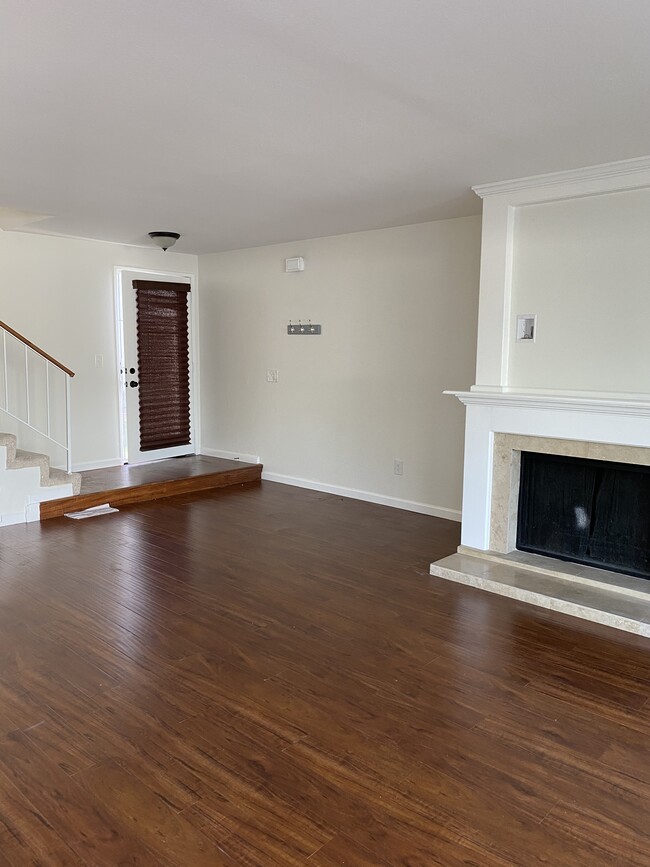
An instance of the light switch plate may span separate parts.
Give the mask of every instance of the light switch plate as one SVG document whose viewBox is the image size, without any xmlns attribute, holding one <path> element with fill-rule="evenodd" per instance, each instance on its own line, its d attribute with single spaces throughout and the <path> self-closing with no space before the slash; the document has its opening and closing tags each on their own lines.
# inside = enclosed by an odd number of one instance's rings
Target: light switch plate
<svg viewBox="0 0 650 867">
<path fill-rule="evenodd" d="M 516 326 L 516 342 L 535 342 L 537 334 L 537 314 L 521 314 L 517 315 Z"/>
</svg>

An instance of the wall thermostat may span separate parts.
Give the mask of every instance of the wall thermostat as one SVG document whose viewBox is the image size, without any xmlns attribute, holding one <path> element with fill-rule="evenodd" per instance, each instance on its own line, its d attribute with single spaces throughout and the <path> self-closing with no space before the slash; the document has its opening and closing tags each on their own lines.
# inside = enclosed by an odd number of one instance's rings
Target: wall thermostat
<svg viewBox="0 0 650 867">
<path fill-rule="evenodd" d="M 300 272 L 304 270 L 304 257 L 296 257 L 294 258 L 289 258 L 285 259 L 285 269 L 286 273 Z"/>
</svg>

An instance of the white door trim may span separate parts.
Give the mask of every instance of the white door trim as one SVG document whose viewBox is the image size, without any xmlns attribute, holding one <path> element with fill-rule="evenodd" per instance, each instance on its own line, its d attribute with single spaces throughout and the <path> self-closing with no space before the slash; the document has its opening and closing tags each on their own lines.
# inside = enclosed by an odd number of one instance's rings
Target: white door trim
<svg viewBox="0 0 650 867">
<path fill-rule="evenodd" d="M 200 454 L 200 410 L 198 398 L 200 384 L 199 377 L 199 363 L 198 292 L 196 275 L 183 271 L 172 271 L 124 266 L 114 266 L 114 312 L 117 366 L 115 372 L 116 376 L 119 431 L 120 459 L 122 463 L 126 463 L 127 449 L 125 403 L 123 399 L 123 378 L 119 371 L 125 367 L 122 304 L 123 275 L 128 272 L 137 274 L 168 278 L 172 283 L 182 278 L 190 283 L 189 326 L 190 356 L 190 420 L 191 438 L 194 454 Z"/>
</svg>

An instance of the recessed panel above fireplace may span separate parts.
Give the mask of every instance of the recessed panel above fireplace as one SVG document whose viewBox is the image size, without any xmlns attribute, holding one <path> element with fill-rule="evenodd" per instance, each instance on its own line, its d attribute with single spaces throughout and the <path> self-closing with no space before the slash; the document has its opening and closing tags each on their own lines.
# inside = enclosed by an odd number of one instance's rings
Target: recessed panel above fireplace
<svg viewBox="0 0 650 867">
<path fill-rule="evenodd" d="M 517 549 L 594 566 L 650 579 L 650 467 L 522 451 L 517 532 Z"/>
</svg>

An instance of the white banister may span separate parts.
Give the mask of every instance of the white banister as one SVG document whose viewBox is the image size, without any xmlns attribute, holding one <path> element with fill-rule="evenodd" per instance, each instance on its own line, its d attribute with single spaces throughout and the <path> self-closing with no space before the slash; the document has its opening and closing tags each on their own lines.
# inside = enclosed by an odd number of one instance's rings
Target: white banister
<svg viewBox="0 0 650 867">
<path fill-rule="evenodd" d="M 2 410 L 18 424 L 38 434 L 53 446 L 65 450 L 65 464 L 68 472 L 72 472 L 71 435 L 71 394 L 70 383 L 73 373 L 4 324 L 0 323 L 2 335 L 2 348 L 4 391 Z M 36 365 L 43 364 L 45 387 L 43 395 L 32 394 L 39 375 L 31 377 L 32 387 L 30 389 L 30 361 Z M 52 374 L 53 369 L 65 377 L 65 389 L 52 395 L 52 386 L 56 379 Z M 8 335 L 22 348 L 24 365 L 13 353 L 8 353 Z M 53 418 L 64 419 L 65 431 L 63 438 L 53 426 Z M 10 383 L 15 393 L 10 396 Z M 59 435 L 53 435 L 53 428 Z"/>
<path fill-rule="evenodd" d="M 2 328 L 3 340 L 3 356 L 4 386 L 4 401 L 5 407 L 8 403 L 8 376 L 7 353 L 7 332 Z"/>
<path fill-rule="evenodd" d="M 49 370 L 49 364 L 47 364 L 45 369 L 46 371 L 46 406 L 47 428 L 47 437 L 50 438 L 51 432 L 50 407 L 49 389 L 50 385 Z"/>
<path fill-rule="evenodd" d="M 29 381 L 29 367 L 28 350 L 27 346 L 23 344 L 25 375 L 26 412 L 26 420 L 28 425 L 30 426 L 30 404 Z"/>
<path fill-rule="evenodd" d="M 67 471 L 68 473 L 72 472 L 71 441 L 71 411 L 70 388 L 70 377 L 66 375 L 65 384 L 66 387 L 65 392 L 66 418 L 66 443 Z"/>
</svg>

